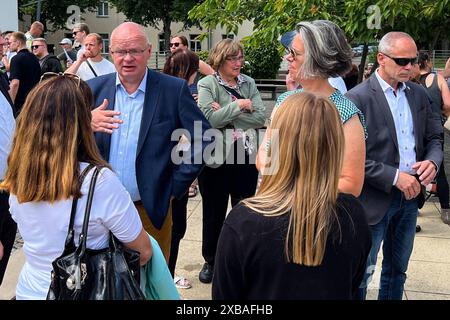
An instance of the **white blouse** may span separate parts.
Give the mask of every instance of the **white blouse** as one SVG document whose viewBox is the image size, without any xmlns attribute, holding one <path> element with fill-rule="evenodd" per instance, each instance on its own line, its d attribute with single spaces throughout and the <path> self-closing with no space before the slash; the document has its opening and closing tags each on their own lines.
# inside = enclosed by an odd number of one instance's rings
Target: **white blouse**
<svg viewBox="0 0 450 320">
<path fill-rule="evenodd" d="M 19 231 L 24 241 L 23 249 L 26 261 L 20 275 L 16 290 L 16 299 L 45 299 L 49 288 L 52 263 L 63 251 L 69 223 L 72 202 L 72 198 L 52 203 L 46 202 L 34 202 L 18 203 L 17 198 L 11 194 L 10 199 L 10 210 L 12 217 L 17 223 Z M 128 243 L 135 240 L 142 230 L 142 224 L 137 211 L 129 195 L 116 176 L 111 170 L 103 168 L 98 176 L 93 199 L 88 229 L 87 247 L 93 249 L 100 249 L 108 246 L 109 236 L 109 229 L 121 242 Z M 93 168 L 85 178 L 81 188 L 82 197 L 78 201 L 74 225 L 75 235 L 75 242 L 78 246 L 78 238 L 82 227 L 89 185 L 93 172 Z M 82 162 L 79 167 L 83 170 L 88 164 Z"/>
</svg>

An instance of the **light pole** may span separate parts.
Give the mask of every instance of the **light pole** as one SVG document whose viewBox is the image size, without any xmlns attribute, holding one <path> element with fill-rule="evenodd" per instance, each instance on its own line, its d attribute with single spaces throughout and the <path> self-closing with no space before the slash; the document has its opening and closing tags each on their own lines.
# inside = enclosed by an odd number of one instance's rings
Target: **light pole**
<svg viewBox="0 0 450 320">
<path fill-rule="evenodd" d="M 36 17 L 36 21 L 40 21 L 41 9 L 41 0 L 37 0 L 37 8 Z"/>
</svg>

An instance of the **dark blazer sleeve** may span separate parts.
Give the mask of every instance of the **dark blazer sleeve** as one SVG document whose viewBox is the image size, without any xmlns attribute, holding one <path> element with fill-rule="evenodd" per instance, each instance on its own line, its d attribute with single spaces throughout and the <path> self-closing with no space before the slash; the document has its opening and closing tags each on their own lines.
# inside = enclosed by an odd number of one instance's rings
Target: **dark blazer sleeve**
<svg viewBox="0 0 450 320">
<path fill-rule="evenodd" d="M 380 126 L 386 127 L 384 123 L 380 124 L 382 116 L 378 113 L 377 115 L 373 114 L 374 109 L 367 105 L 373 102 L 369 101 L 374 97 L 370 97 L 371 92 L 367 80 L 367 82 L 362 84 L 347 92 L 346 95 L 363 113 L 366 120 L 368 135 L 366 142 L 365 178 L 365 182 L 375 188 L 386 193 L 390 193 L 393 185 L 398 166 L 395 166 L 394 163 L 389 163 L 386 161 L 380 161 L 372 157 L 373 154 L 380 155 L 380 153 L 389 153 L 389 156 L 380 158 L 386 159 L 391 158 L 394 152 L 398 158 L 398 151 L 385 145 L 380 145 L 375 135 L 380 132 L 379 127 Z M 387 132 L 387 128 L 382 129 L 385 133 Z"/>
<path fill-rule="evenodd" d="M 178 115 L 180 124 L 188 133 L 187 137 L 190 141 L 191 145 L 189 159 L 186 163 L 185 161 L 175 167 L 173 174 L 173 182 L 172 195 L 179 199 L 185 194 L 193 180 L 197 177 L 204 164 L 203 153 L 204 150 L 209 144 L 214 143 L 211 139 L 204 138 L 205 131 L 211 128 L 211 126 L 198 107 L 190 92 L 186 82 L 185 82 L 181 88 L 178 100 Z"/>
<path fill-rule="evenodd" d="M 421 97 L 426 110 L 427 115 L 426 120 L 426 126 L 424 140 L 424 153 L 423 160 L 432 160 L 437 166 L 437 170 L 441 165 L 443 160 L 442 141 L 443 128 L 440 115 L 433 111 L 433 102 L 430 97 L 422 87 Z"/>
</svg>

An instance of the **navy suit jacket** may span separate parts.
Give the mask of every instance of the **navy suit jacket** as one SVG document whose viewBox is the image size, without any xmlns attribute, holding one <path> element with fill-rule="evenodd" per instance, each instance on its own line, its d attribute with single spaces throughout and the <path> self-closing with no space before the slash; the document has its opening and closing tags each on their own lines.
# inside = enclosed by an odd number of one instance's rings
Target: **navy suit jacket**
<svg viewBox="0 0 450 320">
<path fill-rule="evenodd" d="M 146 90 L 141 122 L 135 163 L 129 165 L 135 165 L 138 188 L 143 204 L 154 226 L 160 230 L 162 226 L 168 211 L 171 196 L 181 198 L 198 175 L 204 164 L 203 150 L 212 141 L 203 141 L 203 132 L 212 127 L 197 106 L 189 91 L 186 81 L 148 69 Z M 107 110 L 114 110 L 116 87 L 116 73 L 112 73 L 89 80 L 88 83 L 95 95 L 95 106 L 99 106 L 105 98 L 109 101 Z M 183 128 L 189 131 L 191 144 L 190 163 L 174 164 L 171 159 L 172 152 L 176 154 L 175 150 L 179 136 L 174 139 L 171 138 L 174 131 L 179 128 Z M 109 162 L 111 135 L 106 133 L 96 133 L 95 137 L 100 153 Z M 194 135 L 194 122 L 201 126 L 201 131 Z"/>
<path fill-rule="evenodd" d="M 394 120 L 387 100 L 375 74 L 345 94 L 364 113 L 368 135 L 366 142 L 365 178 L 362 192 L 359 198 L 365 207 L 369 224 L 373 225 L 381 221 L 391 204 L 393 183 L 400 161 L 400 157 L 397 137 Z M 439 117 L 432 111 L 431 102 L 423 87 L 408 80 L 406 84 L 405 94 L 411 111 L 415 144 L 416 161 L 431 160 L 439 167 L 443 158 L 441 141 L 442 127 Z M 417 198 L 419 208 L 423 205 L 424 197 L 423 191 Z"/>
<path fill-rule="evenodd" d="M 9 94 L 9 81 L 7 76 L 5 75 L 7 74 L 0 74 L 0 90 L 3 94 L 7 100 L 11 107 L 13 112 L 14 118 L 18 117 L 13 103 Z"/>
</svg>

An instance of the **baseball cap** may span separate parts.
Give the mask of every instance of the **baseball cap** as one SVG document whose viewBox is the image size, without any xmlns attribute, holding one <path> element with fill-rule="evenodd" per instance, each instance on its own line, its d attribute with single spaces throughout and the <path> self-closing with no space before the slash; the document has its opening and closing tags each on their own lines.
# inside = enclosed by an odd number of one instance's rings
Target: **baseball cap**
<svg viewBox="0 0 450 320">
<path fill-rule="evenodd" d="M 72 41 L 71 40 L 67 38 L 63 38 L 59 43 L 60 44 L 67 44 L 72 45 Z"/>
<path fill-rule="evenodd" d="M 281 37 L 280 41 L 282 45 L 286 48 L 289 48 L 291 45 L 292 41 L 296 35 L 297 33 L 298 32 L 294 30 L 292 31 L 291 31 L 284 33 Z"/>
</svg>

